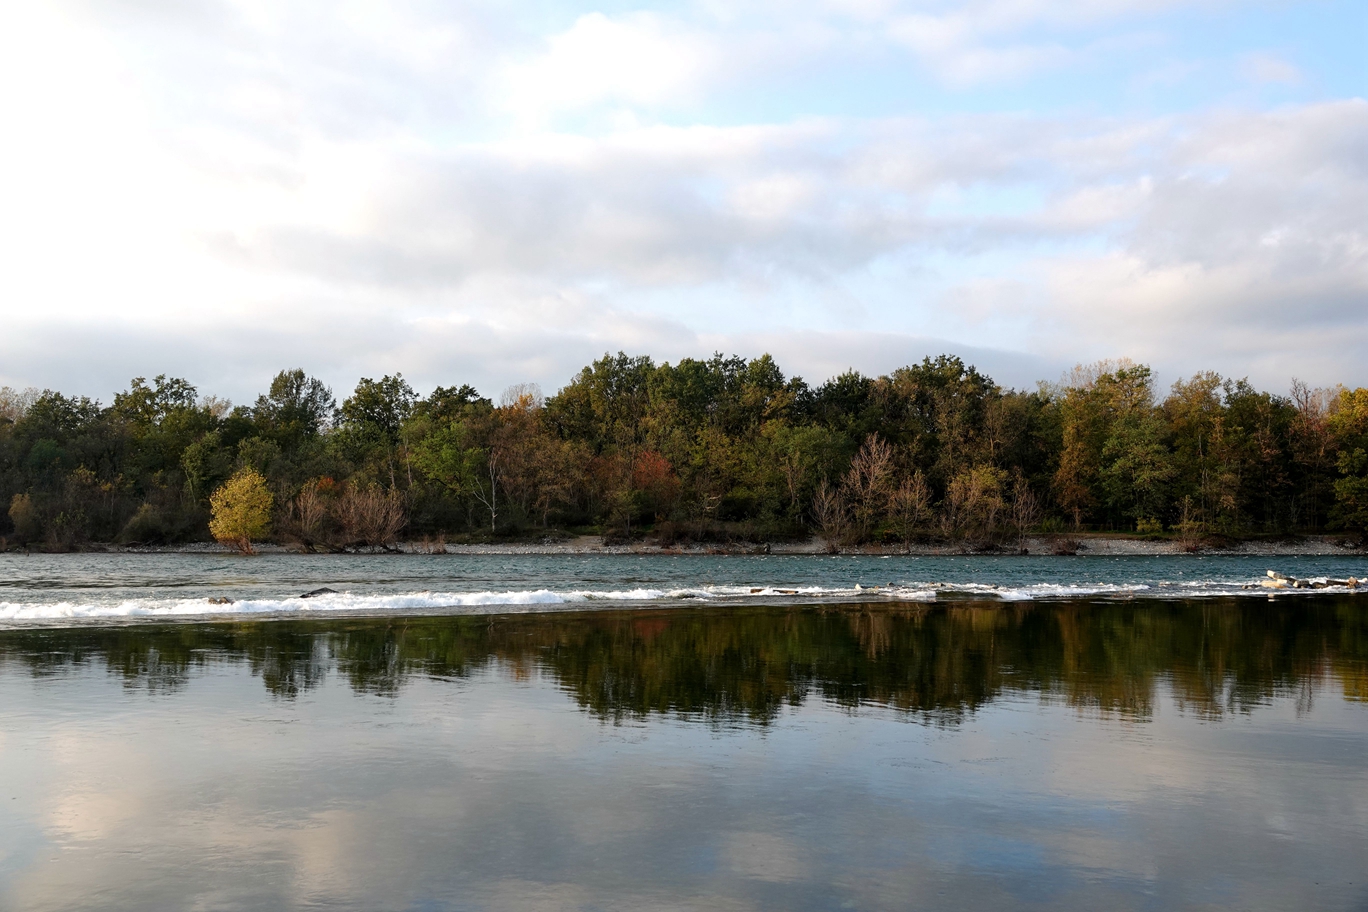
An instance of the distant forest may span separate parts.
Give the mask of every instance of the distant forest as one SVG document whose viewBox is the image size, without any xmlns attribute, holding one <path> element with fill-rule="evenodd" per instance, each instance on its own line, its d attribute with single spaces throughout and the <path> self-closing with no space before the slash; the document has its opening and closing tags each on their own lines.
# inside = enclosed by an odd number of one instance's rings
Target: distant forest
<svg viewBox="0 0 1368 912">
<path fill-rule="evenodd" d="M 648 536 L 664 545 L 687 541 L 768 541 L 822 536 L 832 544 L 938 542 L 1006 543 L 1032 532 L 1110 531 L 1187 537 L 1268 535 L 1339 530 L 1360 536 L 1368 525 L 1368 389 L 1311 389 L 1295 381 L 1285 397 L 1207 372 L 1177 383 L 1161 399 L 1149 367 L 1122 362 L 1079 367 L 1065 380 L 1029 391 L 1007 390 L 956 357 L 942 356 L 874 378 L 851 371 L 815 387 L 784 375 L 772 358 L 715 357 L 669 364 L 619 353 L 594 362 L 548 399 L 534 386 L 512 387 L 496 403 L 469 386 L 439 387 L 423 398 L 399 375 L 361 380 L 339 406 L 329 387 L 300 370 L 282 371 L 254 404 L 233 406 L 175 378 L 136 379 L 108 405 L 51 391 L 0 389 L 0 539 L 5 547 L 78 548 L 91 541 L 157 544 L 209 540 L 209 497 L 244 467 L 260 472 L 272 492 L 271 538 L 313 551 L 386 546 L 398 541 L 486 540 L 597 531 L 622 542 Z"/>
</svg>

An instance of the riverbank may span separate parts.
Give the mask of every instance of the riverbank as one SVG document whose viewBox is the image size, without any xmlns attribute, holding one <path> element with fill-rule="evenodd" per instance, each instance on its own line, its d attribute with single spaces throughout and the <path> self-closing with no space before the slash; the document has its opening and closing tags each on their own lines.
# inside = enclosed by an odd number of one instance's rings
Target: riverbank
<svg viewBox="0 0 1368 912">
<path fill-rule="evenodd" d="M 388 549 L 371 549 L 377 553 L 402 553 L 432 555 L 512 555 L 677 554 L 683 555 L 832 554 L 892 555 L 907 554 L 926 556 L 1015 554 L 1096 557 L 1201 554 L 1264 556 L 1350 556 L 1368 553 L 1363 544 L 1338 534 L 1250 540 L 1208 539 L 1197 542 L 1096 533 L 1027 536 L 1020 544 L 985 546 L 961 542 L 940 542 L 912 544 L 844 546 L 834 552 L 823 539 L 815 538 L 800 542 L 755 543 L 746 542 L 677 544 L 663 547 L 653 542 L 608 543 L 603 536 L 585 535 L 562 539 L 499 543 L 456 543 L 426 540 L 401 542 Z M 90 544 L 78 549 L 85 552 L 126 553 L 231 553 L 230 549 L 216 543 L 189 543 L 165 546 Z M 265 543 L 256 546 L 263 554 L 306 553 L 300 546 Z"/>
</svg>

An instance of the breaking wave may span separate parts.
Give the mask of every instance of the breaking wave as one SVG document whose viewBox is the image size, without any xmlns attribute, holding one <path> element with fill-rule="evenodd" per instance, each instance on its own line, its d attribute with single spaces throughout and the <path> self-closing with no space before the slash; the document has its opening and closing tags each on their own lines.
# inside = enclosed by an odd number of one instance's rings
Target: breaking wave
<svg viewBox="0 0 1368 912">
<path fill-rule="evenodd" d="M 1236 582 L 1212 580 L 1122 584 L 1094 583 L 1083 585 L 1044 583 L 1001 585 L 981 583 L 943 582 L 841 587 L 761 585 L 605 590 L 563 590 L 541 589 L 465 592 L 422 591 L 401 593 L 329 592 L 312 596 L 166 598 L 139 598 L 86 601 L 64 600 L 16 602 L 0 601 L 0 622 L 135 618 L 175 618 L 256 615 L 280 616 L 348 613 L 365 614 L 398 614 L 406 612 L 443 612 L 455 614 L 497 614 L 581 609 L 598 603 L 627 607 L 755 602 L 844 603 L 859 601 L 926 602 L 978 599 L 1008 602 L 1095 597 L 1143 598 L 1271 595 L 1256 582 Z M 1284 590 L 1278 595 L 1349 590 L 1334 586 L 1312 590 Z"/>
<path fill-rule="evenodd" d="M 252 598 L 220 602 L 204 598 L 185 599 L 144 598 L 92 603 L 61 601 L 42 603 L 0 602 L 0 621 L 49 620 L 97 618 L 210 616 L 221 615 L 352 613 L 397 613 L 405 611 L 454 609 L 453 613 L 472 614 L 556 610 L 557 606 L 582 607 L 590 603 L 643 604 L 733 601 L 743 598 L 769 599 L 778 598 L 814 600 L 847 599 L 861 593 L 914 601 L 935 599 L 935 590 L 878 588 L 774 587 L 712 586 L 674 589 L 640 588 L 620 590 L 532 590 L 464 592 L 421 592 L 390 594 L 335 592 L 310 597 Z"/>
</svg>

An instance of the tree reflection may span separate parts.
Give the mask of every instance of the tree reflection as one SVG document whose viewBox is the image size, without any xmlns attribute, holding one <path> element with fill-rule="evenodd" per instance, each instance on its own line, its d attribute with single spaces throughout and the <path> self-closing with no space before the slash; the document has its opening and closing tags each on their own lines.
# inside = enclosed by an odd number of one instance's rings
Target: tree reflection
<svg viewBox="0 0 1368 912">
<path fill-rule="evenodd" d="M 1184 711 L 1210 717 L 1246 712 L 1280 693 L 1311 694 L 1332 683 L 1351 700 L 1368 700 L 1368 614 L 1354 597 L 1269 601 L 1085 602 L 1015 605 L 967 603 L 961 606 L 736 607 L 488 617 L 438 617 L 252 622 L 5 632 L 0 635 L 0 661 L 43 677 L 100 665 L 130 688 L 163 695 L 191 685 L 197 672 L 219 663 L 243 663 L 280 699 L 294 699 L 337 674 L 356 692 L 395 697 L 414 676 L 451 680 L 490 668 L 517 678 L 546 673 L 588 713 L 615 722 L 660 714 L 722 722 L 768 723 L 786 706 L 818 698 L 847 709 L 877 704 L 938 724 L 951 725 L 1003 695 L 1034 694 L 1088 711 L 1145 720 L 1164 682 Z"/>
</svg>

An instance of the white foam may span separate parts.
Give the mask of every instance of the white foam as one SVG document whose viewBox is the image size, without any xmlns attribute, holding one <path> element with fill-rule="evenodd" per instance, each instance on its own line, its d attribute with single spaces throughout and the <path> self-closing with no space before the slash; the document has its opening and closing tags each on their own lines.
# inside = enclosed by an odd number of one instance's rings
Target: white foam
<svg viewBox="0 0 1368 912">
<path fill-rule="evenodd" d="M 211 604 L 207 598 L 155 598 L 84 602 L 0 602 L 0 622 L 46 621 L 112 618 L 203 617 L 257 614 L 400 613 L 405 611 L 455 609 L 462 613 L 501 613 L 557 610 L 561 606 L 585 606 L 597 602 L 649 605 L 665 603 L 686 604 L 763 599 L 842 601 L 877 599 L 909 602 L 931 602 L 942 596 L 963 596 L 994 599 L 1007 602 L 1113 596 L 1231 596 L 1290 595 L 1350 591 L 1343 588 L 1270 590 L 1240 581 L 1204 580 L 1176 580 L 1147 583 L 1032 583 L 1008 585 L 968 582 L 932 582 L 872 587 L 787 586 L 774 584 L 597 590 L 580 589 L 559 591 L 549 589 L 461 592 L 424 591 L 390 594 L 335 592 L 312 597 L 247 598 L 223 604 Z"/>
<path fill-rule="evenodd" d="M 41 603 L 0 602 L 0 621 L 241 615 L 245 614 L 392 613 L 406 610 L 496 607 L 500 609 L 550 609 L 554 606 L 602 601 L 624 603 L 652 603 L 676 601 L 710 601 L 751 597 L 797 597 L 818 598 L 855 595 L 857 588 L 730 586 L 710 586 L 672 589 L 640 588 L 624 590 L 572 590 L 556 592 L 549 589 L 465 592 L 420 592 L 392 594 L 327 593 L 305 599 L 299 597 L 242 599 L 223 604 L 210 603 L 207 598 L 185 599 L 137 599 L 100 603 L 55 602 Z"/>
<path fill-rule="evenodd" d="M 225 604 L 212 604 L 206 599 L 138 599 L 107 603 L 85 604 L 66 602 L 32 604 L 0 602 L 0 620 L 38 620 L 92 618 L 205 616 L 254 614 L 345 612 L 383 613 L 414 609 L 456 607 L 556 605 L 566 602 L 568 597 L 548 590 L 459 593 L 437 593 L 425 592 L 385 595 L 334 593 L 303 599 L 297 597 L 280 599 L 244 599 Z"/>
</svg>

